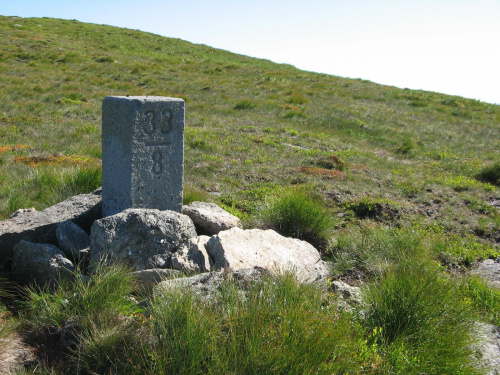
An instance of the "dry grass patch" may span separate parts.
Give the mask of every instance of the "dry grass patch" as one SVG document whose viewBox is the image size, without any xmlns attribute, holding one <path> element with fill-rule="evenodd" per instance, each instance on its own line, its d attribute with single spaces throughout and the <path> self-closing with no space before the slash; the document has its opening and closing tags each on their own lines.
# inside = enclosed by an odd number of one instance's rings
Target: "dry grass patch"
<svg viewBox="0 0 500 375">
<path fill-rule="evenodd" d="M 22 144 L 18 144 L 16 145 L 12 145 L 0 146 L 0 154 L 2 153 L 18 151 L 25 149 L 27 149 L 31 146 L 24 145 Z"/>
<path fill-rule="evenodd" d="M 81 166 L 90 165 L 95 165 L 99 162 L 94 158 L 88 156 L 76 155 L 67 155 L 69 156 L 55 154 L 57 155 L 37 156 L 31 156 L 27 157 L 23 156 L 19 156 L 14 158 L 14 162 L 32 167 L 36 167 L 42 164 L 49 165 L 77 165 Z"/>
<path fill-rule="evenodd" d="M 339 179 L 343 180 L 346 179 L 346 173 L 342 171 L 336 170 L 327 169 L 315 167 L 300 167 L 299 170 L 303 173 L 309 175 L 328 177 Z"/>
</svg>

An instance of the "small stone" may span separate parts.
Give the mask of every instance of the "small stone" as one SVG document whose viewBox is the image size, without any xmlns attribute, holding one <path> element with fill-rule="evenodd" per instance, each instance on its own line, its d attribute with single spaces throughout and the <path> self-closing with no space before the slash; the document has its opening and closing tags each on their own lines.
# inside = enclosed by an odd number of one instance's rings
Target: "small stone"
<svg viewBox="0 0 500 375">
<path fill-rule="evenodd" d="M 206 242 L 211 238 L 207 236 L 201 236 L 191 240 L 190 247 L 184 247 L 172 254 L 171 263 L 172 268 L 187 272 L 206 272 L 210 271 L 210 266 L 209 257 L 205 247 Z"/>
<path fill-rule="evenodd" d="M 207 235 L 211 236 L 217 234 L 221 231 L 227 230 L 236 227 L 240 228 L 242 227 L 240 219 L 219 207 L 216 204 L 204 202 L 195 202 L 183 206 L 182 213 L 190 217 L 193 221 L 197 230 L 198 234 Z"/>
<path fill-rule="evenodd" d="M 333 281 L 331 287 L 336 294 L 338 295 L 348 303 L 358 305 L 362 303 L 361 289 L 358 287 L 351 286 L 343 281 L 337 280 Z"/>
<path fill-rule="evenodd" d="M 69 220 L 59 223 L 56 229 L 56 235 L 60 249 L 70 258 L 77 261 L 80 261 L 82 257 L 82 251 L 86 250 L 90 245 L 90 237 L 85 231 L 75 224 L 70 220 Z"/>
<path fill-rule="evenodd" d="M 169 279 L 180 277 L 181 272 L 177 270 L 167 269 L 147 269 L 149 270 L 133 271 L 132 275 L 137 283 L 140 291 L 151 292 L 156 284 Z"/>
</svg>

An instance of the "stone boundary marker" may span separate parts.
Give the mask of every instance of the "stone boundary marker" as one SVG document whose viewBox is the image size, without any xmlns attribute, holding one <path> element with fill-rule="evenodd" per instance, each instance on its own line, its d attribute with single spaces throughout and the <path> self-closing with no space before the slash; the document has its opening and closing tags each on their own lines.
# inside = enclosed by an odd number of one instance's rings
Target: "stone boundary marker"
<svg viewBox="0 0 500 375">
<path fill-rule="evenodd" d="M 103 100 L 102 117 L 102 161 L 103 217 L 109 216 L 130 208 L 147 208 L 182 212 L 183 186 L 185 105 L 182 99 L 163 97 L 129 96 L 108 96 Z"/>
</svg>

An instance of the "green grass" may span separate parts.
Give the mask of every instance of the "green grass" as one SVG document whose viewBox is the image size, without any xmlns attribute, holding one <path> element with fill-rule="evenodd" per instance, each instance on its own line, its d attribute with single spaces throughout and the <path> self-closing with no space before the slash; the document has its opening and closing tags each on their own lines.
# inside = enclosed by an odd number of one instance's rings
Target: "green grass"
<svg viewBox="0 0 500 375">
<path fill-rule="evenodd" d="M 493 324 L 500 327 L 500 292 L 499 290 L 489 286 L 483 281 L 476 277 L 471 277 L 467 282 L 463 284 L 464 293 L 468 297 L 468 301 L 478 310 L 482 319 L 487 323 Z"/>
<path fill-rule="evenodd" d="M 181 97 L 186 101 L 184 204 L 197 200 L 215 202 L 241 218 L 246 227 L 273 227 L 285 234 L 311 241 L 332 261 L 336 277 L 365 281 L 371 304 L 364 321 L 362 311 L 347 313 L 330 301 L 331 295 L 283 280 L 255 286 L 248 301 L 238 300 L 230 290 L 209 307 L 193 295 L 174 293 L 167 300 L 151 300 L 148 310 L 140 310 L 129 298 L 134 287 L 125 271 L 103 270 L 89 279 L 77 277 L 54 292 L 30 290 L 18 321 L 7 314 L 6 326 L 16 328 L 40 352 L 41 373 L 141 373 L 181 372 L 238 373 L 240 363 L 245 373 L 461 373 L 455 366 L 464 353 L 457 347 L 467 339 L 463 319 L 467 312 L 451 294 L 460 294 L 479 319 L 496 323 L 497 295 L 476 283 L 457 291 L 443 269 L 434 268 L 440 262 L 449 269 L 470 266 L 477 260 L 499 255 L 500 211 L 491 204 L 499 198 L 498 178 L 500 107 L 470 99 L 417 90 L 403 89 L 311 72 L 143 32 L 63 19 L 0 17 L 1 50 L 0 61 L 0 216 L 5 219 L 16 209 L 33 207 L 40 210 L 75 194 L 90 192 L 101 184 L 101 105 L 106 95 L 155 95 Z M 44 350 L 48 340 L 69 326 L 78 344 L 59 358 Z M 397 328 L 402 316 L 415 313 L 411 328 Z M 173 332 L 184 340 L 158 340 Z M 457 325 L 457 342 L 453 344 L 451 322 Z M 393 291 L 404 294 L 403 298 L 390 300 Z M 443 312 L 444 301 L 452 306 L 448 315 Z M 411 310 L 412 303 L 422 307 L 416 312 Z M 179 367 L 182 357 L 187 367 Z"/>
<path fill-rule="evenodd" d="M 333 261 L 333 270 L 337 275 L 348 274 L 352 272 L 361 272 L 363 276 L 369 279 L 382 275 L 385 271 L 394 267 L 410 258 L 414 258 L 418 255 L 425 259 L 428 255 L 429 251 L 424 242 L 424 237 L 417 231 L 409 229 L 388 229 L 381 227 L 367 227 L 364 228 L 344 230 L 337 234 L 334 242 L 329 250 L 328 254 Z"/>
<path fill-rule="evenodd" d="M 71 284 L 63 284 L 53 293 L 29 289 L 23 307 L 23 323 L 31 341 L 44 353 L 44 371 L 77 371 L 84 373 L 158 374 L 163 373 L 196 374 L 244 373 L 263 374 L 322 374 L 359 372 L 370 368 L 380 360 L 375 351 L 368 347 L 360 328 L 350 314 L 337 309 L 334 299 L 317 285 L 300 285 L 291 273 L 274 278 L 266 277 L 261 281 L 248 285 L 244 297 L 230 279 L 224 283 L 218 293 L 209 301 L 186 290 L 172 289 L 148 300 L 148 310 L 138 308 L 132 301 L 129 294 L 133 285 L 124 268 L 101 268 L 87 280 L 78 280 Z M 63 333 L 74 342 L 72 346 L 61 349 L 53 342 Z"/>
<path fill-rule="evenodd" d="M 12 292 L 9 287 L 5 279 L 0 278 L 0 357 L 2 360 L 6 360 L 5 355 L 10 351 L 8 350 L 13 350 L 13 343 L 17 328 L 17 321 L 13 319 L 12 314 L 4 303 L 5 299 L 12 298 Z"/>
<path fill-rule="evenodd" d="M 460 291 L 455 282 L 446 278 L 434 265 L 410 261 L 400 263 L 396 269 L 384 274 L 380 280 L 370 285 L 367 289 L 365 299 L 368 306 L 365 319 L 367 328 L 372 335 L 371 339 L 377 341 L 383 360 L 383 372 L 406 374 L 434 373 L 439 374 L 469 374 L 478 373 L 470 364 L 470 359 L 473 352 L 468 346 L 471 341 L 471 332 L 470 321 L 472 314 L 462 300 Z"/>
<path fill-rule="evenodd" d="M 101 104 L 106 95 L 158 95 L 182 97 L 187 101 L 185 184 L 214 195 L 218 204 L 229 200 L 251 221 L 265 205 L 266 199 L 252 200 L 247 193 L 258 184 L 288 186 L 300 183 L 314 190 L 335 217 L 344 209 L 328 202 L 331 192 L 340 193 L 342 200 L 357 201 L 368 195 L 410 207 L 403 220 L 408 223 L 425 219 L 425 204 L 443 195 L 438 221 L 450 223 L 449 231 L 477 233 L 483 217 L 462 203 L 457 205 L 452 199 L 465 192 L 485 202 L 497 191 L 473 180 L 482 168 L 498 160 L 498 139 L 500 107 L 468 99 L 415 90 L 402 90 L 369 82 L 301 71 L 289 65 L 281 65 L 143 32 L 62 20 L 0 17 L 0 31 L 5 37 L 0 60 L 2 102 L 0 108 L 0 216 L 7 217 L 17 208 L 34 207 L 41 209 L 75 193 L 90 192 L 97 183 L 61 189 L 46 179 L 39 183 L 34 176 L 54 167 L 64 176 L 76 168 L 94 168 L 101 163 Z M 460 209 L 459 216 L 470 218 L 466 224 L 453 226 L 454 212 L 447 208 Z M 52 155 L 70 156 L 63 163 L 52 165 L 47 158 Z M 37 165 L 20 164 L 18 157 L 42 159 Z M 500 227 L 495 222 L 485 235 L 494 238 Z M 393 171 L 402 167 L 403 173 L 394 176 Z M 11 149 L 21 143 L 25 148 Z"/>
<path fill-rule="evenodd" d="M 123 267 L 106 267 L 98 266 L 91 277 L 75 273 L 74 280 L 64 281 L 53 291 L 47 288 L 29 287 L 24 290 L 24 298 L 20 305 L 22 330 L 27 334 L 26 341 L 40 352 L 40 358 L 46 359 L 44 364 L 49 368 L 64 368 L 66 372 L 73 368 L 72 356 L 77 354 L 77 361 L 96 369 L 115 368 L 111 359 L 129 339 L 129 331 L 134 323 L 133 314 L 142 310 L 131 300 L 131 294 L 135 288 L 128 269 Z M 61 350 L 53 343 L 64 333 L 73 344 Z M 75 346 L 79 352 L 74 352 Z M 65 358 L 62 354 L 70 357 Z"/>
</svg>

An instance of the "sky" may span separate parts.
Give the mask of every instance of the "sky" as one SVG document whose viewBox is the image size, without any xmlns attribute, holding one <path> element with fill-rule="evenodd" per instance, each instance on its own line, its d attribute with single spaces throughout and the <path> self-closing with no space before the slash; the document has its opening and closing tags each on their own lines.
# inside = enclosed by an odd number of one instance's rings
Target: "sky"
<svg viewBox="0 0 500 375">
<path fill-rule="evenodd" d="M 53 0 L 0 0 L 0 14 L 6 16 L 63 18 L 135 29 L 206 45 L 241 54 L 293 65 L 300 69 L 352 78 L 359 78 L 397 87 L 433 91 L 475 99 L 485 102 L 500 104 L 500 0 L 266 0 L 89 0 L 83 1 Z"/>
</svg>

